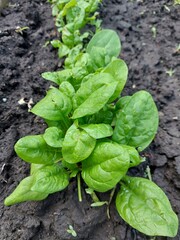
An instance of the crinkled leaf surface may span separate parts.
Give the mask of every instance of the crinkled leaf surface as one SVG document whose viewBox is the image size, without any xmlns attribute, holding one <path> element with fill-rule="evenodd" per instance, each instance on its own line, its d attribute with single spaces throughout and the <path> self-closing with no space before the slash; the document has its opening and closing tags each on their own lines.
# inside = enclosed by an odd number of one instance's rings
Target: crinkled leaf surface
<svg viewBox="0 0 180 240">
<path fill-rule="evenodd" d="M 82 176 L 87 185 L 94 190 L 98 191 L 99 192 L 105 192 L 113 188 L 127 172 L 129 165 L 129 155 L 127 151 L 123 147 L 116 143 L 112 142 L 98 142 L 94 150 L 88 159 L 84 160 L 82 163 Z"/>
<path fill-rule="evenodd" d="M 140 151 L 144 150 L 150 143 L 153 140 L 158 128 L 158 112 L 155 104 L 151 96 L 148 92 L 144 91 L 140 91 L 135 93 L 127 103 L 117 115 L 117 119 L 115 129 L 114 128 L 113 140 L 121 144 L 127 145 L 135 147 Z"/>
<path fill-rule="evenodd" d="M 143 233 L 147 235 L 154 236 L 166 236 L 173 237 L 177 234 L 178 226 L 178 219 L 176 215 L 173 211 L 167 197 L 164 193 L 156 184 L 149 180 L 141 178 L 135 177 L 126 177 L 122 184 L 116 200 L 116 206 L 119 213 L 122 218 L 130 225 L 134 228 Z"/>
<path fill-rule="evenodd" d="M 104 73 L 108 73 L 112 75 L 115 80 L 116 80 L 118 84 L 115 91 L 113 95 L 110 99 L 109 101 L 111 102 L 115 100 L 121 93 L 126 83 L 128 75 L 128 68 L 126 64 L 123 60 L 119 59 L 115 59 L 117 60 L 114 60 L 110 63 L 108 65 L 103 71 Z"/>
<path fill-rule="evenodd" d="M 33 176 L 29 176 L 29 177 L 23 179 L 16 188 L 11 195 L 6 198 L 4 202 L 5 205 L 8 206 L 18 203 L 24 202 L 27 201 L 37 201 L 45 199 L 48 195 L 49 194 L 45 193 L 33 191 L 31 189 L 32 186 L 34 181 L 34 177 Z"/>
<path fill-rule="evenodd" d="M 53 164 L 55 165 L 46 166 L 37 171 L 34 176 L 34 183 L 31 189 L 33 191 L 50 194 L 55 192 L 60 191 L 67 187 L 69 183 L 69 176 L 65 170 L 60 166 L 56 165 L 58 164 Z"/>
<path fill-rule="evenodd" d="M 121 48 L 121 44 L 119 38 L 119 37 L 116 32 L 112 30 L 106 29 L 107 30 L 102 30 L 94 35 L 92 39 L 90 41 L 87 47 L 87 53 L 89 53 L 90 54 L 93 47 L 96 47 L 105 48 L 108 56 L 112 58 L 113 57 L 118 57 L 120 53 Z"/>
<path fill-rule="evenodd" d="M 90 155 L 94 148 L 96 143 L 96 140 L 89 135 L 88 133 L 83 130 L 78 129 L 74 123 L 68 130 L 65 136 L 62 149 L 62 152 L 64 160 L 69 163 L 76 163 L 81 161 L 85 159 Z"/>
<path fill-rule="evenodd" d="M 76 91 L 74 102 L 74 106 L 76 109 L 73 114 L 72 118 L 79 118 L 87 115 L 91 115 L 99 111 L 107 103 L 109 99 L 113 94 L 116 88 L 117 84 L 117 83 L 111 75 L 106 73 L 100 73 L 98 74 L 93 76 L 87 81 L 81 84 L 81 86 L 77 92 Z"/>
<path fill-rule="evenodd" d="M 69 114 L 72 108 L 72 105 L 69 97 L 68 97 L 57 89 L 55 88 L 51 88 L 47 93 L 46 97 L 44 98 L 35 105 L 31 110 L 31 112 L 43 118 L 50 120 L 60 120 L 62 119 Z"/>
<path fill-rule="evenodd" d="M 33 135 L 31 136 L 27 136 L 20 139 L 18 141 L 15 145 L 15 150 L 18 156 L 21 158 L 25 161 L 30 163 L 43 164 L 51 164 L 63 157 L 62 156 L 61 149 L 57 148 L 58 149 L 48 146 L 44 139 L 42 135 Z"/>
<path fill-rule="evenodd" d="M 108 124 L 103 124 L 104 123 L 100 124 L 91 124 L 81 125 L 80 128 L 81 128 L 87 132 L 90 136 L 96 139 L 104 138 L 107 137 L 112 136 L 113 132 L 113 131 L 112 127 Z"/>
<path fill-rule="evenodd" d="M 60 91 L 64 93 L 66 95 L 71 98 L 73 97 L 75 93 L 75 89 L 74 88 L 69 82 L 65 81 L 60 85 Z"/>
<path fill-rule="evenodd" d="M 52 147 L 58 148 L 62 147 L 63 139 L 64 141 L 63 137 L 63 133 L 59 128 L 55 127 L 50 127 L 46 129 L 44 135 L 43 133 L 43 137 L 47 144 Z"/>
</svg>

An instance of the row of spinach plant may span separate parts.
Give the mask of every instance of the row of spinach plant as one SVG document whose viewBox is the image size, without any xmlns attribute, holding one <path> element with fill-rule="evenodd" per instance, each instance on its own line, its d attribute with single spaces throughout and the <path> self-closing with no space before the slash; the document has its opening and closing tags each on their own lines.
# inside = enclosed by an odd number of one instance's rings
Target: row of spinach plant
<svg viewBox="0 0 180 240">
<path fill-rule="evenodd" d="M 158 111 L 150 93 L 144 90 L 136 92 L 134 95 L 121 97 L 121 93 L 127 81 L 128 71 L 127 65 L 123 60 L 118 58 L 121 48 L 119 37 L 115 31 L 108 29 L 100 29 L 100 22 L 96 18 L 98 4 L 102 1 L 82 0 L 48 0 L 52 5 L 57 27 L 61 37 L 60 39 L 52 41 L 52 45 L 58 48 L 59 57 L 66 57 L 63 70 L 52 72 L 44 72 L 42 77 L 55 83 L 57 87 L 51 86 L 46 96 L 31 109 L 32 113 L 43 118 L 47 125 L 45 132 L 39 135 L 32 135 L 21 138 L 15 145 L 15 150 L 18 156 L 31 165 L 30 175 L 21 181 L 12 194 L 5 199 L 5 205 L 7 206 L 26 201 L 36 201 L 45 199 L 48 195 L 65 189 L 69 184 L 71 178 L 77 177 L 79 201 L 82 201 L 81 192 L 81 177 L 88 187 L 87 192 L 94 196 L 95 192 L 105 192 L 111 190 L 113 194 L 117 192 L 116 205 L 119 215 L 134 228 L 147 235 L 154 236 L 168 236 L 173 237 L 177 234 L 178 226 L 178 219 L 172 208 L 168 199 L 163 191 L 153 182 L 148 179 L 130 176 L 128 170 L 140 164 L 145 160 L 139 155 L 153 140 L 158 128 Z M 84 30 L 88 23 L 95 26 L 96 32 L 88 43 L 88 37 L 93 34 Z M 95 198 L 94 207 L 104 204 Z M 120 191 L 115 191 L 118 184 Z"/>
</svg>

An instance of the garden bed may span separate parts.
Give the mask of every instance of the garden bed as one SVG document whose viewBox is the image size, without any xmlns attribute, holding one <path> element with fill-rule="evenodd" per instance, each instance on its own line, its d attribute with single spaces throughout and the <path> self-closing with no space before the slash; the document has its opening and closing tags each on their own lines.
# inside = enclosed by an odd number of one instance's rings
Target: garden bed
<svg viewBox="0 0 180 240">
<path fill-rule="evenodd" d="M 18 139 L 28 134 L 35 134 L 42 133 L 45 126 L 41 119 L 28 112 L 28 104 L 32 105 L 44 96 L 50 84 L 40 77 L 41 72 L 57 70 L 61 66 L 61 62 L 57 60 L 57 53 L 50 45 L 46 46 L 46 42 L 55 38 L 56 34 L 50 6 L 46 1 L 18 0 L 20 1 L 11 1 L 10 6 L 2 11 L 0 18 L 0 112 L 1 116 L 0 125 L 0 147 L 1 151 L 0 160 L 0 194 L 1 198 L 0 207 L 0 240 L 35 240 L 39 239 L 48 240 L 70 240 L 74 238 L 67 231 L 69 224 L 73 226 L 77 234 L 76 239 L 101 240 L 112 240 L 151 239 L 134 230 L 121 219 L 112 202 L 110 210 L 111 217 L 109 221 L 106 214 L 106 207 L 94 208 L 90 207 L 92 200 L 83 190 L 83 203 L 78 202 L 76 181 L 72 181 L 68 188 L 62 192 L 51 195 L 46 200 L 39 202 L 28 202 L 10 207 L 3 206 L 3 200 L 17 185 L 29 172 L 29 165 L 18 158 L 13 151 L 13 146 Z M 180 71 L 179 61 L 180 57 L 180 51 L 177 47 L 180 41 L 180 18 L 179 5 L 173 6 L 172 1 L 132 1 L 118 0 L 110 1 L 104 0 L 100 10 L 103 21 L 103 27 L 116 30 L 120 36 L 122 43 L 122 49 L 121 58 L 125 60 L 129 68 L 129 79 L 123 94 L 131 94 L 141 89 L 149 91 L 152 95 L 158 107 L 160 119 L 160 124 L 158 133 L 150 148 L 143 153 L 147 161 L 134 170 L 134 175 L 144 177 L 145 171 L 149 164 L 153 180 L 166 192 L 176 213 L 180 215 L 180 128 L 179 124 L 180 114 L 180 83 L 178 79 Z M 108 200 L 109 194 L 98 194 L 101 200 Z M 180 232 L 174 239 L 180 240 Z M 169 239 L 160 237 L 156 239 Z M 23 27 L 29 27 L 22 31 Z"/>
</svg>

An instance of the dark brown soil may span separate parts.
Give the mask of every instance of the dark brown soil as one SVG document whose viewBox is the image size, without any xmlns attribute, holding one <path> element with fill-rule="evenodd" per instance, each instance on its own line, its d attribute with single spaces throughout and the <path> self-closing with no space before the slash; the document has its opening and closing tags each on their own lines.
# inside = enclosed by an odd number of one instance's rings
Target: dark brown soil
<svg viewBox="0 0 180 240">
<path fill-rule="evenodd" d="M 56 34 L 50 8 L 45 0 L 12 0 L 10 7 L 3 10 L 0 19 L 0 126 L 0 240 L 70 240 L 74 239 L 83 240 L 141 240 L 150 239 L 125 224 L 116 211 L 113 202 L 110 207 L 111 219 L 108 220 L 105 207 L 97 208 L 90 208 L 91 200 L 83 191 L 83 203 L 78 203 L 76 181 L 72 181 L 69 187 L 62 192 L 51 195 L 45 201 L 37 202 L 29 202 L 9 207 L 4 207 L 3 201 L 29 172 L 29 165 L 18 158 L 14 153 L 13 146 L 19 138 L 28 134 L 42 133 L 45 126 L 41 120 L 28 112 L 27 104 L 21 105 L 17 102 L 22 98 L 28 103 L 32 97 L 34 103 L 44 96 L 49 84 L 40 77 L 41 72 L 57 69 L 59 64 L 56 52 L 50 46 L 44 47 L 46 41 L 53 39 Z M 153 96 L 159 109 L 160 124 L 158 133 L 150 148 L 144 152 L 147 162 L 134 171 L 135 175 L 143 176 L 145 168 L 149 163 L 153 179 L 167 194 L 176 213 L 180 216 L 180 94 L 180 51 L 177 50 L 177 46 L 180 42 L 180 5 L 173 6 L 172 1 L 165 0 L 157 1 L 151 0 L 147 1 L 135 0 L 104 0 L 101 9 L 101 16 L 104 27 L 116 30 L 120 35 L 122 42 L 122 52 L 121 56 L 127 63 L 129 67 L 129 79 L 124 94 L 131 94 L 140 89 L 148 90 Z M 67 231 L 69 225 L 73 226 L 78 235 L 75 239 Z M 19 27 L 30 27 L 22 33 L 14 31 Z M 108 193 L 99 195 L 101 199 L 108 199 Z M 176 71 L 170 77 L 167 71 L 171 69 Z M 156 28 L 157 32 L 153 38 L 152 27 Z M 180 232 L 173 240 L 180 240 Z M 156 239 L 169 239 L 160 237 Z"/>
</svg>

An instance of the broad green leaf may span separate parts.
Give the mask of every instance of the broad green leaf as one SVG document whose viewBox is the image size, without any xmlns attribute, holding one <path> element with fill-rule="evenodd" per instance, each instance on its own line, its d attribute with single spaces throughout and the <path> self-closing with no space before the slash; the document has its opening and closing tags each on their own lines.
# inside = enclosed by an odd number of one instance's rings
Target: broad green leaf
<svg viewBox="0 0 180 240">
<path fill-rule="evenodd" d="M 72 105 L 70 99 L 64 94 L 57 89 L 55 88 L 51 88 L 47 93 L 46 97 L 44 98 L 34 106 L 31 110 L 31 112 L 43 118 L 50 120 L 63 120 L 65 116 L 67 116 L 70 112 L 72 108 Z"/>
<path fill-rule="evenodd" d="M 42 200 L 46 198 L 47 198 L 48 194 L 46 193 L 39 192 L 33 191 L 31 189 L 32 186 L 34 181 L 34 177 L 32 176 L 30 176 L 22 180 L 10 196 L 7 197 L 4 202 L 5 205 L 8 206 L 19 203 L 27 201 L 37 201 Z"/>
<path fill-rule="evenodd" d="M 131 100 L 132 96 L 124 96 L 126 97 L 122 97 L 116 102 L 115 106 L 116 110 L 122 110 L 120 109 L 124 108 L 125 104 L 126 106 L 130 100 Z"/>
<path fill-rule="evenodd" d="M 89 135 L 88 133 L 83 130 L 78 129 L 74 123 L 68 130 L 65 136 L 64 142 L 63 143 L 62 152 L 64 160 L 69 163 L 76 163 L 81 161 L 85 159 L 90 155 L 94 148 L 96 143 L 96 140 Z"/>
<path fill-rule="evenodd" d="M 75 89 L 74 88 L 69 82 L 66 81 L 64 82 L 60 85 L 60 91 L 62 92 L 66 95 L 71 98 L 73 97 L 75 93 Z"/>
<path fill-rule="evenodd" d="M 118 57 L 120 53 L 121 48 L 121 44 L 119 38 L 119 37 L 115 31 L 107 29 L 103 30 L 102 30 L 94 35 L 87 46 L 87 53 L 91 54 L 91 51 L 93 47 L 96 47 L 105 48 L 108 56 L 111 58 L 114 57 Z"/>
<path fill-rule="evenodd" d="M 96 146 L 94 150 L 88 159 L 84 160 L 82 163 L 82 176 L 85 182 L 88 186 L 89 187 L 99 192 L 105 192 L 113 188 L 127 172 L 129 165 L 129 155 L 125 148 L 124 148 L 118 144 L 113 142 L 99 142 Z"/>
<path fill-rule="evenodd" d="M 96 69 L 106 66 L 111 60 L 112 59 L 108 56 L 105 48 L 99 47 L 94 46 L 93 48 L 92 46 L 91 52 L 89 54 L 91 58 L 93 68 L 95 69 L 93 70 L 98 70 Z"/>
<path fill-rule="evenodd" d="M 101 124 L 91 124 L 81 125 L 80 128 L 84 130 L 92 137 L 96 139 L 104 138 L 107 137 L 112 136 L 113 132 L 113 131 L 112 127 L 108 124 L 103 124 L 103 123 Z"/>
<path fill-rule="evenodd" d="M 62 156 L 61 149 L 56 149 L 49 146 L 47 144 L 44 139 L 42 135 L 34 135 L 30 136 L 27 136 L 20 139 L 15 145 L 15 150 L 18 156 L 24 160 L 25 161 L 30 163 L 43 164 L 51 164 L 58 160 L 62 158 Z"/>
<path fill-rule="evenodd" d="M 43 135 L 44 140 L 45 140 L 48 145 L 55 148 L 59 148 L 62 147 L 63 139 L 64 141 L 63 137 L 63 133 L 59 128 L 55 127 L 50 127 L 46 129 L 44 134 Z"/>
<path fill-rule="evenodd" d="M 47 80 L 57 83 L 58 85 L 65 81 L 68 81 L 71 77 L 72 73 L 71 75 L 71 70 L 69 69 L 65 69 L 65 70 L 53 72 L 45 72 L 41 74 L 42 77 Z"/>
<path fill-rule="evenodd" d="M 129 168 L 132 167 L 139 165 L 142 161 L 141 157 L 140 156 L 138 151 L 133 147 L 125 145 L 123 145 L 123 149 L 124 148 L 128 151 L 130 158 L 130 163 Z"/>
<path fill-rule="evenodd" d="M 68 186 L 69 182 L 69 176 L 65 170 L 60 166 L 59 166 L 56 164 L 50 166 L 46 166 L 35 173 L 34 178 L 34 182 L 31 188 L 32 191 L 49 194 L 56 192 L 61 191 Z"/>
<path fill-rule="evenodd" d="M 74 102 L 74 107 L 77 108 L 74 112 L 72 118 L 79 118 L 87 115 L 91 115 L 97 112 L 104 107 L 104 106 L 108 101 L 109 99 L 113 94 L 116 88 L 117 84 L 117 83 L 110 74 L 104 73 L 97 73 L 99 74 L 93 76 L 87 81 L 81 84 L 81 86 L 77 92 L 76 91 Z"/>
<path fill-rule="evenodd" d="M 118 112 L 117 117 L 116 125 L 114 131 L 113 137 L 112 139 L 120 144 L 132 146 L 136 148 L 140 151 L 144 150 L 151 142 L 153 140 L 158 128 L 158 112 L 155 104 L 151 96 L 148 92 L 144 91 L 139 91 L 133 95 L 128 103 L 123 107 L 121 111 Z"/>
<path fill-rule="evenodd" d="M 77 0 L 70 0 L 64 7 L 62 13 L 61 12 L 62 16 L 65 16 L 67 13 L 68 9 L 73 7 L 77 5 Z"/>
<path fill-rule="evenodd" d="M 125 177 L 122 182 L 121 188 L 117 196 L 116 202 L 116 206 L 119 213 L 122 218 L 130 225 L 134 228 L 143 233 L 150 236 L 164 236 L 175 237 L 177 233 L 178 227 L 178 219 L 176 215 L 173 211 L 170 204 L 169 200 L 165 194 L 156 184 L 149 180 L 137 177 L 136 178 L 130 177 Z"/>
<path fill-rule="evenodd" d="M 117 60 L 114 60 L 109 64 L 108 65 L 103 71 L 104 73 L 108 73 L 112 75 L 115 80 L 116 80 L 118 84 L 115 91 L 113 95 L 110 99 L 109 102 L 113 102 L 116 98 L 118 98 L 122 91 L 126 83 L 128 75 L 128 68 L 126 64 L 123 60 L 119 59 L 115 59 Z"/>
<path fill-rule="evenodd" d="M 32 163 L 30 169 L 30 175 L 34 175 L 37 171 L 45 166 L 44 164 L 36 164 Z"/>
<path fill-rule="evenodd" d="M 111 124 L 113 120 L 113 117 L 114 115 L 112 111 L 108 110 L 101 109 L 100 111 L 91 116 L 91 117 L 88 122 L 89 123 L 95 123 L 99 124 L 100 123 Z"/>
</svg>

